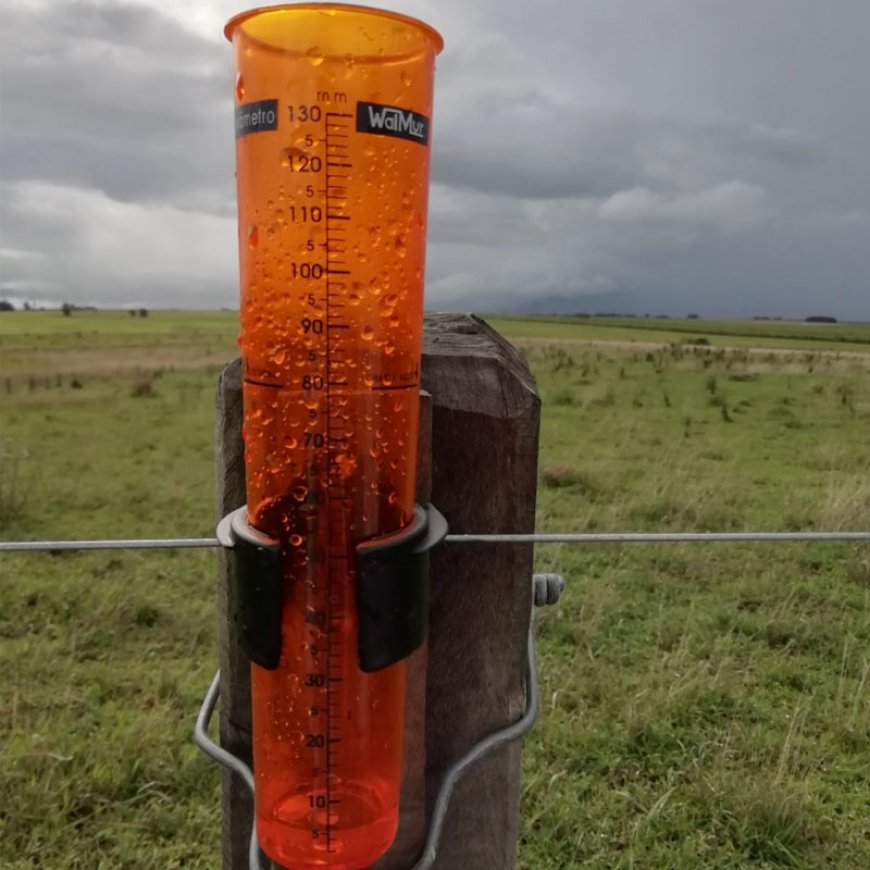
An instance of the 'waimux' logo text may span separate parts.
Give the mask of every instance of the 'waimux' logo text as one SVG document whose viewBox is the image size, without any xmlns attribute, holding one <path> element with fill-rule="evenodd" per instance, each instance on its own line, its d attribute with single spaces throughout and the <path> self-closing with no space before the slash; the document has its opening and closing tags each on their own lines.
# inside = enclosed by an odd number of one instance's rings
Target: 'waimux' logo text
<svg viewBox="0 0 870 870">
<path fill-rule="evenodd" d="M 421 114 L 396 107 L 366 102 L 358 102 L 356 113 L 356 130 L 360 132 L 397 137 L 427 145 L 429 136 L 429 119 Z"/>
</svg>

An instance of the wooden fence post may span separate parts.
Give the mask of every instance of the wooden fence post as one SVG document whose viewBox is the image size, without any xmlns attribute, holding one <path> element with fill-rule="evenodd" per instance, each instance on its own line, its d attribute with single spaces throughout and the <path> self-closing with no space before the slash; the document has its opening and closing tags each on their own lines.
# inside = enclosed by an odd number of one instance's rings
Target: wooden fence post
<svg viewBox="0 0 870 870">
<path fill-rule="evenodd" d="M 433 471 L 432 500 L 449 520 L 451 533 L 528 533 L 534 531 L 540 401 L 526 362 L 510 344 L 473 316 L 435 315 L 427 318 L 424 342 L 423 385 L 433 396 Z M 519 718 L 524 711 L 526 643 L 531 611 L 532 545 L 465 545 L 446 545 L 433 552 L 426 707 L 427 803 L 430 809 L 445 769 L 483 736 Z M 515 865 L 519 814 L 521 745 L 515 743 L 499 749 L 468 772 L 453 794 L 436 863 L 437 870 L 508 870 Z"/>
<path fill-rule="evenodd" d="M 429 641 L 409 662 L 408 728 L 399 836 L 388 854 L 374 866 L 379 870 L 410 869 L 422 845 L 426 822 L 446 768 L 482 737 L 522 716 L 525 700 L 525 652 L 531 605 L 532 545 L 444 545 L 432 555 Z M 468 315 L 430 315 L 424 324 L 423 387 L 432 397 L 422 403 L 421 433 L 427 433 L 431 411 L 431 462 L 425 435 L 421 438 L 417 498 L 431 501 L 447 516 L 452 532 L 532 532 L 534 523 L 540 402 L 527 364 L 514 348 L 478 319 Z M 515 865 L 520 791 L 520 744 L 502 747 L 468 772 L 453 794 L 436 863 L 437 870 L 509 870 Z M 221 674 L 220 735 L 221 744 L 250 763 L 249 665 L 236 641 L 226 554 L 219 556 L 218 617 Z M 244 472 L 241 437 L 241 369 L 237 360 L 223 369 L 217 394 L 217 512 L 220 517 L 244 503 Z M 222 849 L 224 870 L 247 870 L 247 851 L 252 815 L 251 801 L 244 786 L 225 772 L 222 790 Z"/>
</svg>

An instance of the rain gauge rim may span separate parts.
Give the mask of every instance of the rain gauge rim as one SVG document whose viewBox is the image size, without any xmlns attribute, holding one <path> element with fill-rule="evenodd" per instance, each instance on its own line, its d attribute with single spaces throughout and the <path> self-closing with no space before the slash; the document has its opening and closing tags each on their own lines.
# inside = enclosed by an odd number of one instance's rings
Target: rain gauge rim
<svg viewBox="0 0 870 870">
<path fill-rule="evenodd" d="M 250 20 L 261 15 L 281 15 L 294 12 L 351 13 L 374 19 L 390 19 L 407 26 L 415 27 L 430 39 L 435 55 L 439 54 L 444 48 L 444 40 L 440 33 L 434 28 L 417 18 L 388 10 L 364 5 L 337 3 L 294 3 L 253 8 L 237 14 L 228 20 L 223 31 L 226 38 L 231 41 L 236 30 Z M 406 55 L 396 52 L 381 54 L 368 57 L 362 54 L 354 54 L 354 60 L 361 63 L 375 60 L 384 61 L 392 59 L 398 60 Z M 249 38 L 266 48 L 287 51 L 280 44 L 279 40 L 263 41 L 248 34 Z M 326 52 L 325 57 L 333 56 Z"/>
</svg>

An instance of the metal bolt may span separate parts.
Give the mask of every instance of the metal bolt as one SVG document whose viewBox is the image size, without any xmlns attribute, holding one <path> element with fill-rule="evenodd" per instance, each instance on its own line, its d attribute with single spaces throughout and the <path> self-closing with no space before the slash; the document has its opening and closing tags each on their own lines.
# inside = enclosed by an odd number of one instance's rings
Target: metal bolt
<svg viewBox="0 0 870 870">
<path fill-rule="evenodd" d="M 538 607 L 556 604 L 560 596 L 566 585 L 566 581 L 562 575 L 554 573 L 542 573 L 533 575 L 533 587 L 534 605 Z"/>
</svg>

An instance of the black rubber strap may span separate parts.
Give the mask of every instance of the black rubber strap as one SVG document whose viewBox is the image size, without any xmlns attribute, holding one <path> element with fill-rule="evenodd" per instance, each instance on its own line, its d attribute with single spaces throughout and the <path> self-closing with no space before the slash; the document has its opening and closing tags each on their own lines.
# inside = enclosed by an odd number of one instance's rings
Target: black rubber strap
<svg viewBox="0 0 870 870">
<path fill-rule="evenodd" d="M 361 671 L 368 672 L 384 669 L 406 657 L 421 645 L 426 636 L 428 620 L 429 551 L 444 539 L 448 531 L 446 520 L 434 507 L 416 505 L 413 522 L 397 532 L 363 542 L 356 546 L 357 568 L 358 652 Z M 279 542 L 247 524 L 246 510 L 242 509 L 229 516 L 218 530 L 234 554 L 233 581 L 240 641 L 247 656 L 261 667 L 272 670 L 279 666 L 282 644 L 283 575 Z"/>
<path fill-rule="evenodd" d="M 233 515 L 229 529 L 234 557 L 234 567 L 232 573 L 237 610 L 236 617 L 242 648 L 251 661 L 267 669 L 274 670 L 279 666 L 282 643 L 281 623 L 283 600 L 283 576 L 279 541 L 266 536 L 248 524 L 243 510 Z"/>
<path fill-rule="evenodd" d="M 428 624 L 429 574 L 429 551 L 447 535 L 447 523 L 443 516 L 431 505 L 425 508 L 417 504 L 412 523 L 395 533 L 370 540 L 357 545 L 357 602 L 359 629 L 358 648 L 361 671 L 370 672 L 385 668 L 405 658 L 420 646 L 425 638 Z"/>
</svg>

